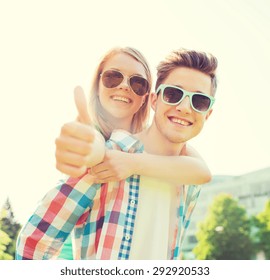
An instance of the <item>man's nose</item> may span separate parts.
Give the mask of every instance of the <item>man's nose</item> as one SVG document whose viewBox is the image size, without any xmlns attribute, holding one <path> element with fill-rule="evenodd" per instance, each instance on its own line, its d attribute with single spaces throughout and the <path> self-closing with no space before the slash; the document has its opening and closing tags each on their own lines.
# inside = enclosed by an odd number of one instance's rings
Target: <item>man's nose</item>
<svg viewBox="0 0 270 280">
<path fill-rule="evenodd" d="M 182 112 L 188 114 L 192 112 L 192 108 L 190 102 L 190 100 L 188 96 L 186 96 L 176 107 L 177 110 Z"/>
</svg>

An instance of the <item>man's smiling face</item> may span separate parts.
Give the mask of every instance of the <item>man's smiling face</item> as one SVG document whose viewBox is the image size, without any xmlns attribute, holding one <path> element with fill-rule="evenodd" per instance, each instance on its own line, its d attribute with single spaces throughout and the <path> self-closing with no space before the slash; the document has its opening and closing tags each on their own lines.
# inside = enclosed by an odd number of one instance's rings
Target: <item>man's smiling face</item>
<svg viewBox="0 0 270 280">
<path fill-rule="evenodd" d="M 199 134 L 203 127 L 205 122 L 211 114 L 212 108 L 206 115 L 193 110 L 190 103 L 189 97 L 185 97 L 179 105 L 170 105 L 163 103 L 160 93 L 159 95 L 153 97 L 152 102 L 152 107 L 155 112 L 154 119 L 155 125 L 160 134 L 172 143 L 181 143 L 185 142 Z M 185 90 L 192 92 L 197 92 L 211 96 L 211 77 L 197 70 L 184 67 L 179 67 L 174 69 L 162 83 L 169 85 L 178 86 Z"/>
</svg>

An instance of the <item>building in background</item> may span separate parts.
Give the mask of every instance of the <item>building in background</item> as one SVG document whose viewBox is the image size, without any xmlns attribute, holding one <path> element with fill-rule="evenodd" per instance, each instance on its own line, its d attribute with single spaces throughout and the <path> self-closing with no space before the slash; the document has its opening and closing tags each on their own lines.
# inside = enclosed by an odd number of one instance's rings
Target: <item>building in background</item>
<svg viewBox="0 0 270 280">
<path fill-rule="evenodd" d="M 204 220 L 207 214 L 209 206 L 212 204 L 214 198 L 221 193 L 226 193 L 230 194 L 244 207 L 249 215 L 255 215 L 264 210 L 266 201 L 270 198 L 270 167 L 239 176 L 213 176 L 213 180 L 209 183 L 204 185 L 202 188 L 201 193 L 193 214 L 192 217 L 183 246 L 183 251 L 185 258 L 190 259 L 194 258 L 192 251 L 197 242 L 196 238 L 196 234 L 198 230 L 198 223 Z"/>
</svg>

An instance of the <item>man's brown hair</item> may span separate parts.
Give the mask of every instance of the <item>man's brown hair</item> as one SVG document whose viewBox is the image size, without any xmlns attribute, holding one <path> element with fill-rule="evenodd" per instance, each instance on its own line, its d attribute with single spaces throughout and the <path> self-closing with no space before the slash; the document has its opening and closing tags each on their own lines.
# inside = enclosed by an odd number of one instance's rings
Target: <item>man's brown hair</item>
<svg viewBox="0 0 270 280">
<path fill-rule="evenodd" d="M 211 95 L 214 96 L 216 92 L 217 85 L 216 70 L 218 65 L 218 61 L 216 57 L 209 53 L 181 48 L 182 49 L 172 51 L 165 59 L 158 64 L 157 69 L 157 79 L 155 89 L 156 90 L 163 82 L 174 69 L 178 67 L 185 67 L 197 70 L 205 74 L 210 76 L 212 88 L 211 89 Z"/>
</svg>

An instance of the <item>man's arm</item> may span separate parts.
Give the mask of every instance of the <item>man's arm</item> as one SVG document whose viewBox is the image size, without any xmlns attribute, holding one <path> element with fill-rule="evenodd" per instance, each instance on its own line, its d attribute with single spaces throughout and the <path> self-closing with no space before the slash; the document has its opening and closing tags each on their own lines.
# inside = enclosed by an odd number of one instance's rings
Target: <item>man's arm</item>
<svg viewBox="0 0 270 280">
<path fill-rule="evenodd" d="M 69 178 L 65 183 L 62 183 L 55 188 L 48 192 L 39 204 L 36 210 L 22 229 L 18 237 L 16 252 L 16 259 L 44 260 L 49 259 L 55 259 L 60 254 L 61 248 L 66 239 L 82 215 L 91 207 L 92 199 L 95 195 L 95 185 L 90 186 L 82 179 Z"/>
</svg>

